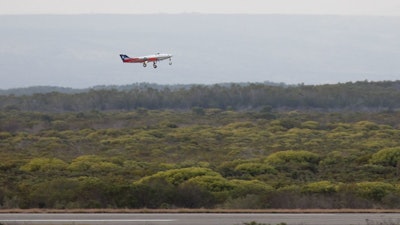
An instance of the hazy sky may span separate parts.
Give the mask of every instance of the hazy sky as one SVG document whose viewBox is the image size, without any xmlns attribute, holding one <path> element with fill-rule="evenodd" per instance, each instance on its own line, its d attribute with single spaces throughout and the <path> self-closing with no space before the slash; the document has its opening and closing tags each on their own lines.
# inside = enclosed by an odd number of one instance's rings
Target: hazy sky
<svg viewBox="0 0 400 225">
<path fill-rule="evenodd" d="M 119 85 L 141 82 L 168 84 L 241 82 L 259 82 L 268 81 L 295 84 L 301 83 L 310 84 L 331 83 L 364 80 L 398 80 L 400 76 L 400 0 L 176 0 L 0 0 L 0 53 L 0 89 L 7 88 L 43 85 L 82 88 L 98 85 Z M 164 62 L 155 71 L 152 67 L 144 69 L 141 65 L 124 65 L 119 58 L 120 53 L 136 56 L 151 54 L 158 52 L 174 54 L 173 67 Z M 41 16 L 4 16 L 4 15 L 45 14 Z M 282 15 L 240 15 L 236 14 L 286 14 Z M 327 16 L 323 15 L 364 15 L 360 16 Z M 54 14 L 66 14 L 69 16 L 51 16 Z M 101 14 L 127 14 L 131 15 L 105 15 Z M 207 13 L 216 15 L 203 15 L 197 13 Z M 158 14 L 154 15 L 135 15 L 131 14 Z"/>
<path fill-rule="evenodd" d="M 260 14 L 268 13 L 279 14 L 320 14 L 324 15 L 328 14 L 345 15 L 372 15 L 395 16 L 400 16 L 400 0 L 245 0 L 247 1 L 239 0 L 0 0 L 0 14 L 65 14 L 110 13 L 135 14 L 164 13 L 247 13 L 251 14 L 255 13 Z"/>
</svg>

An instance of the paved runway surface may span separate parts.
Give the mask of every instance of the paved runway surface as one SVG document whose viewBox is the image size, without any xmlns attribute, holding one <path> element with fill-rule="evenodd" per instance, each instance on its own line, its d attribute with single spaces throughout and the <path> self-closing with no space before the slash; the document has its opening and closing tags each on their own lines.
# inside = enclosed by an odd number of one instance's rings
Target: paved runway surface
<svg viewBox="0 0 400 225">
<path fill-rule="evenodd" d="M 396 224 L 400 224 L 400 213 L 360 213 L 316 214 L 311 213 L 303 214 L 284 214 L 278 213 L 274 214 L 264 213 L 258 213 L 254 214 L 248 213 L 238 214 L 216 213 L 192 214 L 155 214 L 138 214 L 134 213 L 130 214 L 111 214 L 103 213 L 101 214 L 0 214 L 0 223 L 6 225 L 66 225 L 70 224 L 77 225 L 90 225 L 94 224 L 99 225 L 188 225 L 243 225 L 243 223 L 248 223 L 252 221 L 274 225 L 284 222 L 290 225 L 362 225 Z"/>
</svg>

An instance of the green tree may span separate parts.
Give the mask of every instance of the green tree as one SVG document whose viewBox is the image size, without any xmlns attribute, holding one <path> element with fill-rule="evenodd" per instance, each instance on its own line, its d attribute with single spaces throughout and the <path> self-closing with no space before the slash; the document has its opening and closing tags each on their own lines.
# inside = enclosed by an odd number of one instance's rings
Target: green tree
<svg viewBox="0 0 400 225">
<path fill-rule="evenodd" d="M 31 172 L 44 172 L 61 171 L 66 169 L 68 165 L 68 164 L 63 161 L 63 160 L 55 158 L 35 158 L 30 160 L 27 164 L 23 165 L 21 168 L 22 171 Z"/>
<path fill-rule="evenodd" d="M 386 166 L 397 167 L 399 167 L 400 165 L 400 148 L 398 147 L 394 147 L 396 148 L 387 148 L 383 149 L 372 155 L 370 162 L 374 164 L 378 164 Z"/>
<path fill-rule="evenodd" d="M 270 174 L 276 173 L 276 171 L 274 167 L 265 163 L 247 162 L 249 163 L 243 163 L 236 166 L 234 170 L 240 174 L 244 175 L 247 174 L 251 176 L 255 176 L 268 173 L 272 173 Z"/>
<path fill-rule="evenodd" d="M 334 193 L 338 191 L 338 189 L 337 185 L 334 184 L 329 181 L 317 181 L 319 182 L 314 182 L 306 184 L 303 188 L 303 191 L 307 193 L 315 193 L 330 194 Z"/>
<path fill-rule="evenodd" d="M 278 169 L 288 170 L 291 166 L 295 167 L 299 169 L 305 169 L 315 171 L 320 158 L 317 154 L 307 151 L 300 150 L 302 151 L 287 150 L 289 151 L 282 151 L 274 153 L 268 156 L 265 161 L 271 165 Z"/>
<path fill-rule="evenodd" d="M 154 179 L 157 179 L 161 178 L 174 185 L 178 185 L 188 180 L 196 177 L 205 176 L 220 177 L 220 174 L 217 173 L 207 168 L 193 167 L 188 168 L 176 169 L 175 169 L 164 171 L 159 172 L 153 175 L 146 177 L 145 177 L 135 183 L 145 183 L 150 181 Z"/>
<path fill-rule="evenodd" d="M 105 158 L 93 155 L 85 155 L 75 158 L 68 167 L 69 170 L 79 172 L 87 172 L 91 173 L 100 172 L 109 172 L 114 171 L 120 167 L 116 164 L 112 162 L 107 161 Z"/>
<path fill-rule="evenodd" d="M 383 182 L 361 182 L 356 184 L 356 193 L 360 196 L 365 198 L 368 199 L 376 201 L 380 201 L 387 195 L 396 191 L 395 187 L 391 184 Z"/>
</svg>

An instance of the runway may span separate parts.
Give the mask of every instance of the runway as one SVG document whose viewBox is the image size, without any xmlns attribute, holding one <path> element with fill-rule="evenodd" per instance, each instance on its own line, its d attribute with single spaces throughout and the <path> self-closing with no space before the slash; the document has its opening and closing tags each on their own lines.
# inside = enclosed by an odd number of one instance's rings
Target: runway
<svg viewBox="0 0 400 225">
<path fill-rule="evenodd" d="M 285 223 L 289 225 L 378 225 L 382 223 L 387 224 L 400 224 L 400 213 L 334 213 L 330 214 L 316 213 L 297 214 L 283 213 L 241 213 L 237 214 L 223 213 L 173 213 L 167 214 L 151 213 L 147 214 L 135 213 L 116 213 L 110 214 L 106 213 L 86 214 L 45 214 L 5 213 L 0 215 L 0 223 L 4 225 L 67 225 L 71 224 L 76 225 L 90 225 L 94 224 L 99 225 L 195 225 L 242 225 L 253 221 L 260 223 L 275 225 L 281 223 Z"/>
</svg>

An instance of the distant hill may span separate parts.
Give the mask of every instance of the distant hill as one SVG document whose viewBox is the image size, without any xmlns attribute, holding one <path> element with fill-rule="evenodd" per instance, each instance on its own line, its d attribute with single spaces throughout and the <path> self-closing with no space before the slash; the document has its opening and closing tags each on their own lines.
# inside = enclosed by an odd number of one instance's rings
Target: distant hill
<svg viewBox="0 0 400 225">
<path fill-rule="evenodd" d="M 7 110 L 38 111 L 49 112 L 87 111 L 132 110 L 140 108 L 164 110 L 162 109 L 185 110 L 196 108 L 214 108 L 236 110 L 307 110 L 338 111 L 380 111 L 387 110 L 391 111 L 400 109 L 400 81 L 387 81 L 377 82 L 362 81 L 322 85 L 293 85 L 293 86 L 263 83 L 230 83 L 210 85 L 161 85 L 144 83 L 120 86 L 98 86 L 90 89 L 46 88 L 23 89 L 19 92 L 15 90 L 14 95 L 0 95 L 0 109 Z M 34 93 L 30 95 L 20 95 L 16 93 L 29 93 Z M 42 90 L 35 94 L 35 90 Z"/>
<path fill-rule="evenodd" d="M 0 90 L 0 95 L 18 95 L 16 96 L 27 95 L 37 94 L 39 93 L 44 94 L 54 92 L 70 94 L 75 93 L 83 92 L 86 90 L 82 89 L 77 89 L 60 87 L 46 86 L 31 86 L 33 87 L 19 88 L 15 88 L 3 90 Z"/>
<path fill-rule="evenodd" d="M 152 88 L 160 90 L 167 88 L 172 90 L 181 89 L 188 89 L 196 85 L 201 85 L 199 84 L 184 84 L 166 85 L 151 83 L 133 83 L 135 84 L 121 85 L 98 85 L 93 87 L 80 89 L 76 88 L 72 88 L 52 86 L 33 86 L 29 87 L 19 88 L 4 89 L 4 90 L 0 89 L 0 95 L 13 95 L 17 96 L 39 94 L 45 94 L 55 92 L 65 94 L 71 94 L 82 93 L 87 92 L 91 90 L 108 90 L 129 91 L 135 89 L 143 89 Z M 263 84 L 274 86 L 287 86 L 286 84 L 282 83 L 267 82 L 263 82 Z M 233 83 L 222 83 L 216 85 L 223 86 L 229 86 Z M 234 83 L 241 86 L 249 85 L 249 83 Z M 203 85 L 206 86 L 212 86 L 210 85 Z"/>
</svg>

